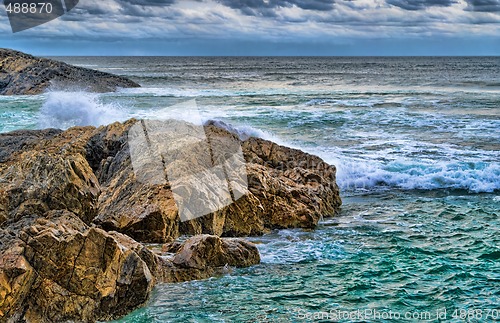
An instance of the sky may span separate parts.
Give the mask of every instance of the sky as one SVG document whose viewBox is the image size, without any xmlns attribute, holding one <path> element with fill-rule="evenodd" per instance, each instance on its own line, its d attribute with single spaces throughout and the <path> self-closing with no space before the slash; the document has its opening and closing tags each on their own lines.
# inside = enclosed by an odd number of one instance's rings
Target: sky
<svg viewBox="0 0 500 323">
<path fill-rule="evenodd" d="M 68 14 L 37 27 L 17 33 L 12 32 L 3 2 L 0 6 L 0 47 L 11 48 L 37 55 L 133 55 L 224 56 L 295 55 L 345 56 L 500 55 L 500 0 L 81 0 Z"/>
</svg>

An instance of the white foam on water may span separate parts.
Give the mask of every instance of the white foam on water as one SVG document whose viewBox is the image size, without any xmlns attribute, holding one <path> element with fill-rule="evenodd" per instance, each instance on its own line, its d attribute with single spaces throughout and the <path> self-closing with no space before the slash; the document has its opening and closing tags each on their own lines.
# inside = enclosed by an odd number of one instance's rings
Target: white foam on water
<svg viewBox="0 0 500 323">
<path fill-rule="evenodd" d="M 390 187 L 406 190 L 425 190 L 448 189 L 466 190 L 472 193 L 490 193 L 500 190 L 500 164 L 489 162 L 459 162 L 455 161 L 431 163 L 417 160 L 402 159 L 384 163 L 374 160 L 357 159 L 340 155 L 325 154 L 319 153 L 326 161 L 337 166 L 337 181 L 341 189 L 345 192 L 368 191 Z"/>
<path fill-rule="evenodd" d="M 156 120 L 167 120 L 172 119 L 185 121 L 197 125 L 201 125 L 207 120 L 207 116 L 204 115 L 197 105 L 196 100 L 189 100 L 171 106 L 153 110 L 149 110 L 149 111 L 132 115 L 137 118 Z"/>
<path fill-rule="evenodd" d="M 450 153 L 449 160 L 433 160 L 428 158 L 414 157 L 400 157 L 391 160 L 384 157 L 386 152 L 372 152 L 364 154 L 357 158 L 343 154 L 339 149 L 328 147 L 318 147 L 314 148 L 301 146 L 289 142 L 272 133 L 248 125 L 235 127 L 220 121 L 214 121 L 215 124 L 237 134 L 243 141 L 252 136 L 272 141 L 282 145 L 320 156 L 328 163 L 337 166 L 337 181 L 341 189 L 346 192 L 363 191 L 371 191 L 391 187 L 406 190 L 425 190 L 448 189 L 466 190 L 472 193 L 494 192 L 500 190 L 500 163 L 495 163 L 491 156 L 484 155 L 490 161 L 482 161 L 479 157 L 472 161 L 462 161 L 461 151 L 453 149 L 444 145 L 436 145 L 435 149 L 440 149 L 443 154 Z M 411 155 L 411 152 L 418 152 L 418 147 L 412 147 L 416 143 L 398 140 L 399 145 L 404 144 L 403 151 L 408 150 L 407 155 Z"/>
<path fill-rule="evenodd" d="M 237 134 L 244 140 L 251 136 L 273 141 L 279 144 L 321 156 L 327 162 L 337 167 L 337 181 L 341 189 L 348 192 L 359 191 L 371 191 L 391 187 L 406 190 L 425 190 L 448 189 L 466 190 L 471 193 L 494 192 L 500 189 L 500 164 L 492 162 L 483 162 L 479 160 L 471 161 L 438 161 L 427 159 L 402 157 L 394 160 L 381 161 L 376 153 L 357 158 L 342 154 L 339 150 L 333 152 L 331 148 L 321 147 L 314 148 L 306 147 L 301 147 L 286 141 L 272 133 L 250 126 L 241 126 L 235 127 L 216 120 L 215 124 Z"/>
</svg>

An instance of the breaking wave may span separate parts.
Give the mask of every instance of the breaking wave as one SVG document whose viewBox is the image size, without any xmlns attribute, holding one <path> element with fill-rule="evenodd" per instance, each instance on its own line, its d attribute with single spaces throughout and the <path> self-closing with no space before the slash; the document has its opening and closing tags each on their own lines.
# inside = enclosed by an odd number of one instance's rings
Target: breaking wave
<svg viewBox="0 0 500 323">
<path fill-rule="evenodd" d="M 66 129 L 73 126 L 98 126 L 103 125 L 117 121 L 122 121 L 127 119 L 127 113 L 119 106 L 115 104 L 108 104 L 101 101 L 98 94 L 83 92 L 68 92 L 54 91 L 47 93 L 45 101 L 40 110 L 38 124 L 40 128 L 53 128 Z"/>
</svg>

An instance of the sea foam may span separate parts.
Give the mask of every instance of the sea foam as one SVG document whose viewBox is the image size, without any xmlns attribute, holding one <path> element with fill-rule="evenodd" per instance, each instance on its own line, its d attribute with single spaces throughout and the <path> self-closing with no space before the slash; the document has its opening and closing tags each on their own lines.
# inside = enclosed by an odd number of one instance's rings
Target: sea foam
<svg viewBox="0 0 500 323">
<path fill-rule="evenodd" d="M 272 141 L 278 144 L 297 149 L 320 156 L 328 163 L 337 166 L 337 181 L 339 186 L 344 193 L 375 191 L 380 189 L 393 188 L 405 190 L 437 190 L 442 189 L 465 190 L 471 193 L 490 193 L 500 190 L 500 165 L 496 163 L 476 161 L 472 162 L 450 161 L 431 162 L 415 159 L 401 158 L 393 161 L 383 162 L 372 159 L 348 157 L 337 151 L 325 150 L 321 147 L 313 148 L 300 146 L 286 141 L 272 133 L 248 125 L 235 127 L 220 121 L 210 121 L 218 126 L 238 135 L 243 141 L 252 136 Z"/>
<path fill-rule="evenodd" d="M 395 160 L 381 161 L 376 156 L 366 155 L 357 158 L 343 154 L 340 150 L 334 150 L 330 147 L 309 147 L 290 142 L 271 132 L 240 123 L 236 127 L 219 120 L 211 122 L 236 134 L 243 140 L 252 136 L 270 140 L 279 144 L 318 155 L 327 162 L 337 167 L 337 181 L 341 189 L 346 193 L 364 191 L 374 191 L 391 187 L 404 190 L 424 190 L 447 189 L 467 190 L 472 193 L 495 192 L 500 190 L 500 165 L 492 160 L 482 162 L 478 157 L 474 161 L 463 159 L 459 155 L 449 160 L 442 160 L 430 162 L 417 158 L 400 158 Z M 183 104 L 151 110 L 138 110 L 131 107 L 125 108 L 113 103 L 103 103 L 100 95 L 86 92 L 54 92 L 46 93 L 46 99 L 39 113 L 39 128 L 46 128 L 50 127 L 65 129 L 72 126 L 103 125 L 118 121 L 124 121 L 132 117 L 150 119 L 179 119 L 199 124 L 222 117 L 225 121 L 228 116 L 224 111 L 214 110 L 198 109 L 195 102 L 192 107 Z"/>
<path fill-rule="evenodd" d="M 338 170 L 337 175 L 337 181 L 342 190 L 346 192 L 369 191 L 391 187 L 406 190 L 431 190 L 442 189 L 465 190 L 471 193 L 490 193 L 500 190 L 500 164 L 488 162 L 461 162 L 457 161 L 441 162 L 431 164 L 415 160 L 397 160 L 385 163 L 371 160 L 354 159 L 350 157 L 326 155 L 319 153 L 326 161 L 336 165 Z"/>
<path fill-rule="evenodd" d="M 127 119 L 128 115 L 122 108 L 115 104 L 107 104 L 100 101 L 98 94 L 83 92 L 68 92 L 55 91 L 46 93 L 46 99 L 41 108 L 39 114 L 39 128 L 56 128 L 65 129 L 74 126 L 98 126 L 103 125 L 117 121 L 122 121 Z"/>
</svg>

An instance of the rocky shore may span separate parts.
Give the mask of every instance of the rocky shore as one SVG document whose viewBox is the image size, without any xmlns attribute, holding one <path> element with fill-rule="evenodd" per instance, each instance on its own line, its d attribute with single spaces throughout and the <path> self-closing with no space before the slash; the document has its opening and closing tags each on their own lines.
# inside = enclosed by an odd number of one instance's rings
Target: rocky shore
<svg viewBox="0 0 500 323">
<path fill-rule="evenodd" d="M 341 201 L 335 179 L 336 169 L 317 157 L 261 139 L 252 137 L 241 140 L 238 135 L 211 122 L 205 125 L 206 140 L 214 142 L 222 138 L 241 144 L 248 177 L 248 192 L 234 203 L 203 217 L 181 223 L 170 185 L 146 183 L 137 180 L 131 161 L 128 133 L 137 120 L 100 127 L 77 127 L 64 131 L 52 129 L 36 131 L 17 131 L 0 135 L 0 321 L 54 322 L 65 321 L 91 322 L 118 318 L 143 305 L 155 284 L 208 278 L 231 267 L 243 267 L 258 264 L 261 260 L 256 246 L 238 237 L 260 235 L 279 228 L 314 228 L 322 217 L 332 216 L 339 211 Z M 194 162 L 200 157 L 192 156 Z"/>
<path fill-rule="evenodd" d="M 50 87 L 60 90 L 68 89 L 75 90 L 82 90 L 96 92 L 107 92 L 114 91 L 118 88 L 122 88 L 141 87 L 138 84 L 126 78 L 107 73 L 79 67 L 72 66 L 64 63 L 48 59 L 35 57 L 18 51 L 0 48 L 0 95 L 27 95 L 40 94 Z"/>
</svg>

